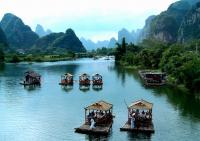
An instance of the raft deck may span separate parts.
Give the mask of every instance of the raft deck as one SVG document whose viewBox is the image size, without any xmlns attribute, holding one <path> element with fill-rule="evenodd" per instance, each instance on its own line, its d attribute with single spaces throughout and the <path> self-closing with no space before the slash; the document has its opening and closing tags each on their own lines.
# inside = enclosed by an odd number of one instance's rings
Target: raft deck
<svg viewBox="0 0 200 141">
<path fill-rule="evenodd" d="M 146 74 L 147 72 L 140 71 L 138 72 L 140 77 L 143 81 L 145 86 L 161 86 L 166 85 L 166 81 L 165 80 L 161 80 L 163 81 L 159 83 L 150 82 L 147 82 L 147 80 L 145 76 L 145 72 Z"/>
<path fill-rule="evenodd" d="M 23 82 L 18 83 L 25 86 L 36 85 L 42 85 L 39 83 L 28 83 L 24 82 L 26 83 Z"/>
<path fill-rule="evenodd" d="M 90 130 L 90 125 L 86 124 L 84 124 L 78 128 L 75 128 L 75 132 L 77 133 L 88 134 L 97 134 L 104 135 L 108 135 L 112 127 L 112 123 L 109 124 L 104 126 L 96 126 L 95 128 L 91 129 Z"/>
<path fill-rule="evenodd" d="M 131 128 L 131 127 L 130 123 L 129 125 L 127 121 L 124 126 L 121 128 L 120 127 L 120 131 L 124 131 L 137 132 L 150 133 L 154 133 L 155 132 L 153 123 L 148 127 L 143 127 L 135 128 Z"/>
</svg>

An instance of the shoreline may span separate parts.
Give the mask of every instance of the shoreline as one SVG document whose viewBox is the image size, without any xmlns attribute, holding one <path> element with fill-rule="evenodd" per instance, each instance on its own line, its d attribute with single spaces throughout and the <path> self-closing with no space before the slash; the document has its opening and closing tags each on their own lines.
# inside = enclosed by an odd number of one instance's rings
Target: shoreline
<svg viewBox="0 0 200 141">
<path fill-rule="evenodd" d="M 178 88 L 178 89 L 187 93 L 193 93 L 194 95 L 197 94 L 199 93 L 191 92 L 192 91 L 184 86 L 186 85 L 181 84 L 177 84 L 174 82 L 175 78 L 170 76 L 170 75 L 167 76 L 171 79 L 167 79 L 166 86 L 169 86 L 174 88 Z M 122 64 L 120 62 L 116 65 L 122 67 L 126 69 L 131 69 L 132 70 L 139 71 L 141 69 L 145 69 L 139 66 L 134 66 Z"/>
</svg>

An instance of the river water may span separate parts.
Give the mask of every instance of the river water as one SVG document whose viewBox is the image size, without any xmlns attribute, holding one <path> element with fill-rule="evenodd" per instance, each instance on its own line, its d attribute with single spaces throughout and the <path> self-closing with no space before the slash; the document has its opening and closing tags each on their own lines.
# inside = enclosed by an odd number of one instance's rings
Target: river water
<svg viewBox="0 0 200 141">
<path fill-rule="evenodd" d="M 134 140 L 161 141 L 163 140 L 168 141 L 196 141 L 200 140 L 200 99 L 194 97 L 177 89 L 169 87 L 151 88 L 144 87 L 136 71 L 123 69 L 115 66 L 114 61 L 110 60 L 103 60 L 79 59 L 81 60 L 72 61 L 36 63 L 25 63 L 0 65 L 0 140 L 3 141 L 85 141 L 105 141 L 109 140 L 114 141 L 130 141 Z M 74 133 L 74 129 L 82 124 L 84 120 L 84 107 L 99 100 L 104 100 L 114 105 L 114 111 L 115 117 L 111 133 L 108 137 L 100 136 L 90 136 L 82 134 Z M 137 99 L 144 99 L 150 102 L 154 103 L 153 110 L 153 120 L 155 128 L 155 133 L 150 135 L 138 134 L 132 134 L 125 132 L 120 132 L 119 128 L 122 127 L 127 120 L 127 110 L 125 102 L 129 104 Z M 76 81 L 77 79 L 80 74 L 85 72 L 91 75 L 95 73 L 99 73 L 103 75 L 104 84 L 102 90 L 95 90 L 91 86 L 89 90 L 80 90 L 77 81 L 71 89 L 64 88 L 59 85 L 61 75 L 67 72 L 73 73 Z M 30 69 L 42 74 L 42 85 L 39 87 L 24 87 L 19 84 L 19 81 L 23 78 L 23 74 L 25 71 Z"/>
</svg>

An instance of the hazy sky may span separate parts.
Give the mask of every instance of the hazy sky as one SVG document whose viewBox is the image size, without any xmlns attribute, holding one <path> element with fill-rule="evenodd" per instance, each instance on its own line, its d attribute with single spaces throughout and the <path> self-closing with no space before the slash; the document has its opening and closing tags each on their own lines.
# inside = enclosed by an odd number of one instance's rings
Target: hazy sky
<svg viewBox="0 0 200 141">
<path fill-rule="evenodd" d="M 26 23 L 24 24 L 30 25 L 34 31 L 36 24 L 40 24 L 47 28 L 48 28 L 55 32 L 65 31 L 67 28 L 71 28 L 75 30 L 76 34 L 80 37 L 90 38 L 95 41 L 98 40 L 108 39 L 114 36 L 115 38 L 117 35 L 117 31 L 124 27 L 130 30 L 141 28 L 144 26 L 145 19 L 149 16 L 155 14 L 159 14 L 161 11 L 166 10 L 169 5 L 178 0 L 0 0 L 0 18 L 2 18 L 5 13 L 12 13 L 20 17 Z"/>
</svg>

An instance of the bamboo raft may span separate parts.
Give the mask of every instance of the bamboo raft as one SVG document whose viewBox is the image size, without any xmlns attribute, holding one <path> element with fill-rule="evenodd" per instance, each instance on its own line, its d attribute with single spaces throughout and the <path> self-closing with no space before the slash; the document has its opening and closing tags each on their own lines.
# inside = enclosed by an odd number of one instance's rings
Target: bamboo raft
<svg viewBox="0 0 200 141">
<path fill-rule="evenodd" d="M 162 86 L 166 84 L 166 74 L 161 72 L 154 71 L 148 70 L 141 70 L 137 72 L 139 73 L 139 74 L 144 83 L 145 86 Z M 151 77 L 147 77 L 147 75 L 152 75 Z"/>
<path fill-rule="evenodd" d="M 19 84 L 26 86 L 31 85 L 40 85 L 41 83 L 41 75 L 33 71 L 28 71 L 24 73 L 24 78 Z"/>
<path fill-rule="evenodd" d="M 104 101 L 99 101 L 91 105 L 86 107 L 85 110 L 85 120 L 84 124 L 77 128 L 75 128 L 75 131 L 76 133 L 91 134 L 108 135 L 112 127 L 113 119 L 112 111 L 113 107 L 113 105 Z"/>
<path fill-rule="evenodd" d="M 78 128 L 75 128 L 75 132 L 77 133 L 90 134 L 97 134 L 104 135 L 108 135 L 112 127 L 112 123 L 110 123 L 110 124 L 102 126 L 96 126 L 95 128 L 91 129 L 90 130 L 90 125 L 88 124 L 84 124 Z"/>
<path fill-rule="evenodd" d="M 121 128 L 120 127 L 120 131 L 124 131 L 137 132 L 152 133 L 154 133 L 155 132 L 153 122 L 150 126 L 146 127 L 132 128 L 131 127 L 131 126 L 127 121 L 124 126 Z"/>
<path fill-rule="evenodd" d="M 128 106 L 127 105 L 128 111 L 128 120 L 124 125 L 124 126 L 120 128 L 120 131 L 124 131 L 135 132 L 152 133 L 156 132 L 154 130 L 154 126 L 152 120 L 152 112 L 153 104 L 142 99 L 137 101 L 136 101 L 132 103 Z"/>
</svg>

